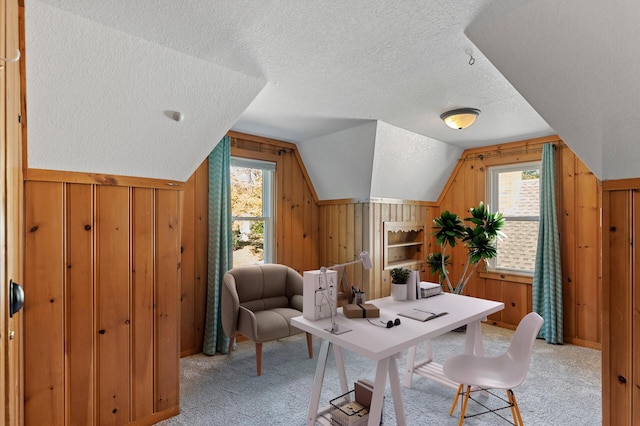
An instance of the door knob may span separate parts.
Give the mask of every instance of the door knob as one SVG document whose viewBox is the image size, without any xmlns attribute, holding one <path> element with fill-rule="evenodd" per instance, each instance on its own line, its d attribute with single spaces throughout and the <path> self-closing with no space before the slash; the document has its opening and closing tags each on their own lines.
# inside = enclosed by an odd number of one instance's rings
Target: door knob
<svg viewBox="0 0 640 426">
<path fill-rule="evenodd" d="M 10 279 L 9 298 L 10 296 L 9 305 L 9 316 L 11 317 L 21 309 L 23 305 L 24 301 L 24 292 L 22 288 L 19 284 L 14 282 Z"/>
</svg>

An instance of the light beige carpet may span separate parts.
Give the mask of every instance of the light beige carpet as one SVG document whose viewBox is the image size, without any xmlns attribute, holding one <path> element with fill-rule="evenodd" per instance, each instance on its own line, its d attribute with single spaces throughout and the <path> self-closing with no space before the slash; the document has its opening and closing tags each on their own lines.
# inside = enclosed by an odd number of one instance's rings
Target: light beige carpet
<svg viewBox="0 0 640 426">
<path fill-rule="evenodd" d="M 308 359 L 304 335 L 300 334 L 291 338 L 264 344 L 262 377 L 255 376 L 255 347 L 249 342 L 241 342 L 231 356 L 218 354 L 211 357 L 200 354 L 181 359 L 181 415 L 159 423 L 164 426 L 195 425 L 304 425 L 317 359 Z M 528 377 L 522 385 L 514 390 L 520 404 L 524 424 L 528 426 L 576 426 L 601 425 L 601 351 L 569 345 L 550 345 L 539 339 L 535 346 Z M 415 376 L 412 389 L 402 388 L 408 425 L 457 425 L 458 419 L 447 415 L 455 391 L 426 379 Z M 434 359 L 440 363 L 449 356 L 463 351 L 465 334 L 451 332 L 433 341 Z M 503 352 L 510 342 L 512 331 L 483 324 L 483 332 L 486 355 L 493 355 Z M 373 380 L 375 375 L 375 363 L 344 351 L 348 381 L 363 378 Z M 330 355 L 321 402 L 321 406 L 340 393 L 334 360 Z M 491 413 L 464 421 L 466 426 L 508 425 L 508 423 Z M 383 421 L 385 425 L 396 425 L 391 395 L 387 384 Z M 406 353 L 398 360 L 402 380 Z M 321 342 L 314 338 L 314 347 L 316 356 Z M 479 411 L 470 401 L 469 412 Z M 509 409 L 502 413 L 510 419 Z"/>
</svg>

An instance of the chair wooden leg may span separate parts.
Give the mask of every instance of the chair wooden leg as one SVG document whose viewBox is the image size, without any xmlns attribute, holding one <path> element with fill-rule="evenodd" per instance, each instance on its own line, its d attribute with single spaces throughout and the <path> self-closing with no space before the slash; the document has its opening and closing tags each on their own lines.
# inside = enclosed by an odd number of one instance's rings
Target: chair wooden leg
<svg viewBox="0 0 640 426">
<path fill-rule="evenodd" d="M 514 420 L 514 424 L 517 426 L 524 426 L 523 422 L 517 401 L 515 395 L 511 389 L 507 390 L 507 395 L 512 406 L 511 405 L 512 416 Z"/>
<path fill-rule="evenodd" d="M 308 351 L 309 358 L 312 359 L 313 357 L 313 353 L 312 334 L 308 332 L 307 331 L 306 336 Z"/>
<path fill-rule="evenodd" d="M 235 340 L 235 334 L 229 338 L 228 353 L 229 354 L 231 354 Z"/>
<path fill-rule="evenodd" d="M 512 398 L 512 394 L 511 390 L 507 389 L 506 393 L 510 407 L 511 412 L 514 422 L 514 426 L 518 426 L 517 415 L 516 415 L 514 403 Z"/>
<path fill-rule="evenodd" d="M 448 415 L 452 416 L 458 401 L 458 400 L 463 388 L 463 384 L 460 384 L 457 389 L 455 397 L 452 405 L 450 410 L 450 414 Z"/>
<path fill-rule="evenodd" d="M 256 348 L 256 358 L 257 376 L 261 376 L 262 372 L 262 343 L 257 343 L 255 344 Z"/>
<path fill-rule="evenodd" d="M 467 385 L 462 406 L 459 422 L 458 426 L 462 426 L 464 422 L 466 411 L 471 390 L 471 386 Z"/>
</svg>

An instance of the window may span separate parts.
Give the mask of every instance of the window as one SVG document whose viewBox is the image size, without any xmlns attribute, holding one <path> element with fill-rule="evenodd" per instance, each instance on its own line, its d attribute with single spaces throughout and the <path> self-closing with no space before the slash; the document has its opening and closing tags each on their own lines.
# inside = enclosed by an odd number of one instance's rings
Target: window
<svg viewBox="0 0 640 426">
<path fill-rule="evenodd" d="M 490 205 L 492 211 L 500 211 L 506 220 L 503 230 L 507 237 L 497 241 L 497 257 L 491 260 L 490 265 L 492 269 L 532 274 L 534 269 L 536 253 L 539 221 L 539 192 L 540 162 L 503 166 L 489 167 L 489 183 Z"/>
<path fill-rule="evenodd" d="M 258 263 L 273 263 L 274 253 L 273 188 L 273 180 L 275 169 L 275 163 L 263 161 L 232 157 L 230 174 L 231 180 L 232 237 L 233 249 L 233 267 Z"/>
</svg>

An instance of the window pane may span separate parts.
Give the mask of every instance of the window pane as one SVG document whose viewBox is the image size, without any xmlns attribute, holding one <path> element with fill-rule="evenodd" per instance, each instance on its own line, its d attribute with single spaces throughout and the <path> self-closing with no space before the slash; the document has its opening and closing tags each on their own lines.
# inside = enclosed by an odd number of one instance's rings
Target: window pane
<svg viewBox="0 0 640 426">
<path fill-rule="evenodd" d="M 539 217 L 539 169 L 531 169 L 529 170 L 520 170 L 504 172 L 500 172 L 498 178 L 499 198 L 498 203 L 500 212 L 506 217 Z"/>
<path fill-rule="evenodd" d="M 272 214 L 274 201 L 273 182 L 276 166 L 273 162 L 244 158 L 232 157 L 230 170 L 231 180 L 231 199 L 233 243 L 233 267 L 258 263 L 270 263 L 274 261 L 275 253 L 275 246 L 273 234 L 274 226 Z"/>
<path fill-rule="evenodd" d="M 496 267 L 500 269 L 507 269 L 521 271 L 533 271 L 535 262 L 537 245 L 538 227 L 539 221 L 506 221 L 502 231 L 508 236 L 497 242 L 498 255 L 496 259 Z"/>
<path fill-rule="evenodd" d="M 262 202 L 263 192 L 263 170 L 257 168 L 239 167 L 231 166 L 230 176 L 231 178 L 231 204 L 233 217 L 263 217 L 263 208 Z"/>
<path fill-rule="evenodd" d="M 233 267 L 260 263 L 264 263 L 264 241 L 265 221 L 261 220 L 233 220 L 232 225 L 233 251 Z"/>
<path fill-rule="evenodd" d="M 498 256 L 489 262 L 492 268 L 525 273 L 533 273 L 537 247 L 537 239 L 540 204 L 539 194 L 540 170 L 540 162 L 494 166 L 489 168 L 489 189 L 492 210 L 501 212 L 505 219 L 505 225 L 502 230 L 506 237 L 497 242 Z"/>
</svg>

